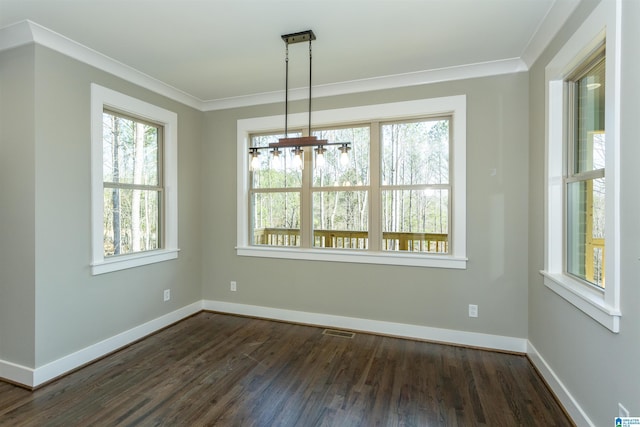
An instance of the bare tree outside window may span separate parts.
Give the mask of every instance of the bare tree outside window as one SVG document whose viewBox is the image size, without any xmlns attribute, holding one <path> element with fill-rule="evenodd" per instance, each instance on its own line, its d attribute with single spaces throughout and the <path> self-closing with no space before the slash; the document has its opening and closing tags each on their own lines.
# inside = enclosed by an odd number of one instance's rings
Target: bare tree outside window
<svg viewBox="0 0 640 427">
<path fill-rule="evenodd" d="M 103 141 L 104 233 L 104 256 L 111 256 L 152 250 L 162 248 L 162 224 L 160 215 L 163 197 L 161 161 L 162 157 L 162 140 L 163 130 L 161 126 L 111 111 L 105 110 L 103 114 Z"/>
</svg>

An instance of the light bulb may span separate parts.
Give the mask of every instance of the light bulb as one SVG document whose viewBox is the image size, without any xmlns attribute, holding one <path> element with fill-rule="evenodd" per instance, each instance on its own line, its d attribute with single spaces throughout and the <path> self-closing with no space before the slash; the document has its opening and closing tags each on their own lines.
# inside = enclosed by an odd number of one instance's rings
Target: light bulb
<svg viewBox="0 0 640 427">
<path fill-rule="evenodd" d="M 271 152 L 273 156 L 272 157 L 272 167 L 275 169 L 280 169 L 282 164 L 280 154 L 280 152 L 277 148 L 272 151 Z"/>
<path fill-rule="evenodd" d="M 257 170 L 260 168 L 261 164 L 259 157 L 256 152 L 252 156 L 251 163 L 250 165 L 252 170 Z"/>
<path fill-rule="evenodd" d="M 324 154 L 326 150 L 323 146 L 319 146 L 314 150 L 316 153 L 316 159 L 315 164 L 316 168 L 321 169 L 323 169 L 326 163 Z"/>
<path fill-rule="evenodd" d="M 351 148 L 346 144 L 342 144 L 340 148 L 341 153 L 340 158 L 340 162 L 343 167 L 346 167 L 349 163 L 349 159 L 348 152 Z"/>
<path fill-rule="evenodd" d="M 297 147 L 294 151 L 294 156 L 292 162 L 293 167 L 295 168 L 302 169 L 302 157 L 303 153 L 302 149 L 298 148 Z"/>
<path fill-rule="evenodd" d="M 340 162 L 342 166 L 347 166 L 349 163 L 349 157 L 347 152 L 345 151 L 343 151 L 340 156 Z"/>
</svg>

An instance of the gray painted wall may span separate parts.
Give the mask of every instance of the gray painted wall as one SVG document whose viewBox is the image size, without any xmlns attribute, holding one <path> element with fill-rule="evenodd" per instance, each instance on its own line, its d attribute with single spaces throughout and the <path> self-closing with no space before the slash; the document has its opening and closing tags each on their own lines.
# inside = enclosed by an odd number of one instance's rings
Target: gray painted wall
<svg viewBox="0 0 640 427">
<path fill-rule="evenodd" d="M 318 110 L 462 94 L 467 94 L 467 148 L 468 270 L 463 270 L 266 259 L 236 256 L 236 121 L 243 118 L 282 114 L 282 104 L 206 113 L 202 162 L 203 180 L 203 236 L 203 297 L 207 299 L 426 326 L 525 338 L 527 331 L 527 194 L 528 106 L 527 73 L 517 74 L 314 100 L 314 110 Z M 479 319 L 468 318 L 469 303 L 479 304 Z M 230 280 L 237 280 L 238 291 L 233 293 L 228 290 Z M 497 168 L 497 176 L 489 176 L 492 168 Z"/>
<path fill-rule="evenodd" d="M 3 343 L 0 358 L 31 367 L 38 367 L 201 299 L 200 252 L 200 174 L 199 165 L 203 113 L 145 90 L 41 46 L 31 47 L 2 52 L 3 80 L 5 67 L 16 67 L 14 57 L 26 56 L 24 65 L 18 71 L 24 73 L 22 77 L 7 75 L 12 85 L 19 85 L 31 75 L 32 82 L 25 82 L 23 86 L 2 93 L 2 111 L 13 110 L 16 102 L 24 112 L 17 110 L 3 122 L 3 145 L 5 132 L 11 137 L 17 132 L 25 142 L 25 147 L 12 144 L 13 158 L 3 157 L 2 174 L 16 173 L 2 181 L 9 191 L 2 191 L 2 206 L 12 206 L 10 223 L 1 225 L 3 233 L 2 248 L 11 256 L 2 258 L 3 291 L 14 293 L 0 302 L 2 324 L 0 334 Z M 179 199 L 179 259 L 171 261 L 95 276 L 90 273 L 90 85 L 92 81 L 178 113 Z M 18 269 L 20 257 L 12 253 L 17 249 L 26 256 L 24 269 Z M 163 303 L 162 290 L 169 288 L 173 291 L 171 301 Z M 11 202 L 18 203 L 24 211 L 15 211 Z M 7 242 L 3 235 L 15 237 Z M 19 230 L 24 230 L 24 235 L 16 235 Z"/>
<path fill-rule="evenodd" d="M 34 359 L 35 299 L 35 230 L 34 226 L 35 204 L 35 182 L 34 139 L 35 131 L 34 100 L 34 46 L 11 50 L 0 55 L 0 154 L 0 231 L 0 359 L 33 367 Z"/>
<path fill-rule="evenodd" d="M 636 417 L 640 412 L 640 316 L 639 303 L 640 253 L 640 200 L 638 189 L 640 170 L 637 165 L 640 154 L 637 126 L 640 115 L 640 25 L 640 3 L 635 0 L 623 0 L 622 41 L 621 174 L 621 277 L 622 315 L 619 335 L 612 333 L 545 287 L 539 272 L 543 267 L 543 216 L 544 198 L 543 187 L 545 135 L 544 130 L 545 98 L 544 68 L 583 21 L 598 2 L 594 1 L 582 2 L 570 21 L 530 71 L 530 162 L 529 283 L 529 339 L 565 385 L 596 426 L 612 425 L 612 418 L 618 415 L 618 402 L 622 403 Z"/>
</svg>

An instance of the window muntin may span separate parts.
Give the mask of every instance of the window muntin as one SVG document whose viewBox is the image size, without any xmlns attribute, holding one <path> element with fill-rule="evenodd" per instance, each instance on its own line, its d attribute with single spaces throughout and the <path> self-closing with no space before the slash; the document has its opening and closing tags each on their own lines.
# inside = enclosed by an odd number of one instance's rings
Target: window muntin
<svg viewBox="0 0 640 427">
<path fill-rule="evenodd" d="M 605 53 L 603 45 L 585 61 L 583 66 L 567 79 L 567 95 L 568 133 L 567 174 L 565 181 L 566 224 L 565 229 L 566 260 L 565 264 L 566 272 L 577 278 L 600 288 L 605 288 L 605 198 L 606 194 L 605 171 L 606 136 L 605 131 Z"/>
<path fill-rule="evenodd" d="M 451 116 L 399 121 L 314 130 L 312 135 L 334 142 L 351 142 L 350 161 L 345 165 L 340 163 L 339 152 L 335 147 L 327 147 L 324 165 L 319 167 L 311 150 L 306 148 L 306 157 L 312 156 L 314 160 L 305 162 L 313 171 L 297 171 L 293 179 L 287 179 L 286 168 L 270 170 L 270 155 L 262 155 L 260 161 L 263 169 L 250 172 L 250 232 L 252 245 L 281 246 L 296 246 L 320 248 L 368 250 L 375 248 L 384 251 L 450 254 L 451 231 L 450 220 L 452 187 L 449 179 L 450 129 Z M 268 134 L 251 135 L 251 146 L 265 146 L 276 139 Z M 276 195 L 285 190 L 298 196 L 291 200 L 280 197 L 275 204 Z M 310 205 L 310 226 L 305 226 L 304 205 Z M 298 184 L 297 177 L 302 179 L 300 187 L 286 187 L 285 182 Z M 371 181 L 384 184 L 373 189 L 369 185 Z M 372 140 L 371 126 L 378 128 L 372 135 L 379 135 Z M 380 230 L 376 235 L 370 234 L 371 229 Z M 374 162 L 372 152 L 378 153 Z M 300 193 L 290 191 L 300 188 Z M 255 197 L 264 193 L 264 197 Z"/>
<path fill-rule="evenodd" d="M 163 126 L 106 109 L 103 113 L 103 186 L 104 190 L 103 219 L 104 253 L 105 257 L 159 249 L 163 247 L 163 226 L 161 213 L 163 206 L 162 155 L 163 137 Z"/>
</svg>

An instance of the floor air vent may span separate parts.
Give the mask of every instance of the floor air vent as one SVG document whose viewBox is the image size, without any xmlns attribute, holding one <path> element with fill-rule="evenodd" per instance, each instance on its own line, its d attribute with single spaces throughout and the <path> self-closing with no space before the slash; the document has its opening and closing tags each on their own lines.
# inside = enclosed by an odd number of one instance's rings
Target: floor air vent
<svg viewBox="0 0 640 427">
<path fill-rule="evenodd" d="M 332 336 L 346 338 L 351 339 L 355 337 L 355 333 L 354 332 L 350 332 L 337 330 L 330 329 L 326 329 L 323 331 L 323 335 L 327 335 Z"/>
</svg>

